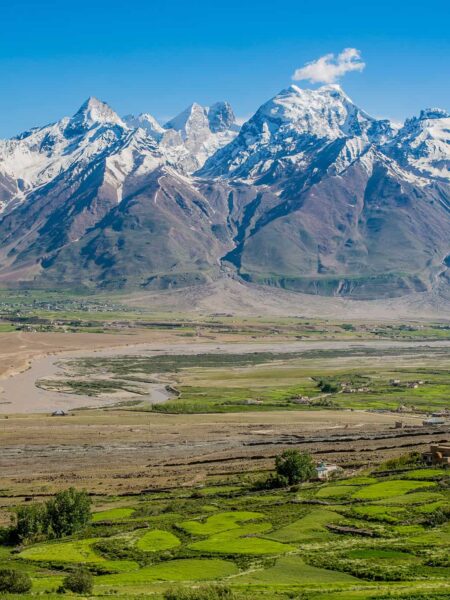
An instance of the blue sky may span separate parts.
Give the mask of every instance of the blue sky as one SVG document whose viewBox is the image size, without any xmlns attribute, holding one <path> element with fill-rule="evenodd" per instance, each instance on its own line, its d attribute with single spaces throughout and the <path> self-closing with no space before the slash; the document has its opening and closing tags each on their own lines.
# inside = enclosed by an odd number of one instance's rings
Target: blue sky
<svg viewBox="0 0 450 600">
<path fill-rule="evenodd" d="M 371 114 L 401 120 L 427 106 L 450 108 L 450 9 L 447 2 L 436 0 L 424 2 L 397 0 L 370 2 L 314 0 L 289 0 L 165 1 L 156 0 L 119 2 L 111 1 L 0 0 L 0 137 L 8 137 L 36 125 L 42 125 L 74 112 L 88 96 L 94 95 L 106 101 L 120 114 L 150 112 L 161 120 L 174 116 L 193 101 L 207 104 L 223 99 L 230 101 L 239 117 L 250 116 L 260 104 L 288 85 L 295 70 L 327 53 L 338 53 L 348 47 L 359 49 L 366 66 L 364 71 L 347 73 L 340 83 L 357 104 Z"/>
</svg>

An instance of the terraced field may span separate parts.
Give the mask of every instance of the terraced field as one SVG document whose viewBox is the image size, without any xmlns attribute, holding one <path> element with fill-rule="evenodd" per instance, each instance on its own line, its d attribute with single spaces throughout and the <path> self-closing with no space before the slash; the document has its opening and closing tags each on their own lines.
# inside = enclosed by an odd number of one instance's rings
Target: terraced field
<svg viewBox="0 0 450 600">
<path fill-rule="evenodd" d="M 410 467 L 384 474 L 380 471 L 365 472 L 326 483 L 309 483 L 289 489 L 257 490 L 254 484 L 256 476 L 242 475 L 210 480 L 208 487 L 149 493 L 134 497 L 98 497 L 90 525 L 80 537 L 32 544 L 17 551 L 7 545 L 0 546 L 0 566 L 27 571 L 33 579 L 32 592 L 20 598 L 57 598 L 56 591 L 65 573 L 82 564 L 94 574 L 94 598 L 110 595 L 123 600 L 132 600 L 144 596 L 160 599 L 168 588 L 186 587 L 200 588 L 212 582 L 219 582 L 234 591 L 237 598 L 247 600 L 260 599 L 365 600 L 386 598 L 411 599 L 442 599 L 450 597 L 450 473 L 446 470 Z"/>
</svg>

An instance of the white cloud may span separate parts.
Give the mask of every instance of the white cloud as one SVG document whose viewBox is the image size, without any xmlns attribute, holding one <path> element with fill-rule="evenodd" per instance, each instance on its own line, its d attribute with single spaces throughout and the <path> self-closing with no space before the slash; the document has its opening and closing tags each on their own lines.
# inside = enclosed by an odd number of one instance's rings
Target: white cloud
<svg viewBox="0 0 450 600">
<path fill-rule="evenodd" d="M 296 81 L 307 80 L 313 83 L 333 83 L 348 72 L 355 71 L 361 71 L 365 68 L 365 64 L 361 59 L 360 51 L 354 48 L 347 48 L 337 55 L 331 53 L 325 55 L 314 61 L 305 64 L 305 66 L 296 70 L 291 78 Z"/>
</svg>

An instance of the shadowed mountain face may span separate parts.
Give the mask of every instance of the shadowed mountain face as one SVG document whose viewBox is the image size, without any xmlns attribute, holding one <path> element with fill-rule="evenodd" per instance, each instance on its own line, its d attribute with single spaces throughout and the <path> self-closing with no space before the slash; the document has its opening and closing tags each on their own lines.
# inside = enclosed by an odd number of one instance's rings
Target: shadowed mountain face
<svg viewBox="0 0 450 600">
<path fill-rule="evenodd" d="M 162 127 L 149 113 L 121 118 L 107 105 L 91 97 L 74 116 L 1 143 L 0 150 L 0 281 L 47 285 L 158 289 L 203 283 L 230 273 L 245 280 L 315 294 L 378 298 L 448 286 L 450 258 L 450 119 L 445 111 L 429 108 L 397 130 L 389 121 L 374 119 L 354 105 L 338 86 L 328 86 L 313 91 L 291 86 L 263 105 L 239 131 L 231 106 L 223 101 L 207 108 L 194 104 Z"/>
</svg>

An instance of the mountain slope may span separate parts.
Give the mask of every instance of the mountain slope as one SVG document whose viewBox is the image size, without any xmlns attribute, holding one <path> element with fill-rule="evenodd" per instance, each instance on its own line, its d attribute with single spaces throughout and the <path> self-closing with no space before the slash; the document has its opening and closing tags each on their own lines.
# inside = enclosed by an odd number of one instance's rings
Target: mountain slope
<svg viewBox="0 0 450 600">
<path fill-rule="evenodd" d="M 98 223 L 80 239 L 67 246 L 44 263 L 46 281 L 58 282 L 62 280 L 77 284 L 119 288 L 131 285 L 149 288 L 164 288 L 208 281 L 217 269 L 216 258 L 223 250 L 223 245 L 218 241 L 214 241 L 210 223 L 209 207 L 204 198 L 181 177 L 165 168 L 159 168 L 142 180 L 133 193 L 128 194 L 120 203 L 110 209 Z"/>
</svg>

